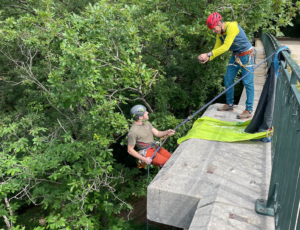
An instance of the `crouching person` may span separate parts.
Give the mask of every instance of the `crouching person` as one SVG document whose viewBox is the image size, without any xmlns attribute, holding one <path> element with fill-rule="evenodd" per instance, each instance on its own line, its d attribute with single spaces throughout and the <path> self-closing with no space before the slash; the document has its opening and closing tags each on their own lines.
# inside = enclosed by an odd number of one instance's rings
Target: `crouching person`
<svg viewBox="0 0 300 230">
<path fill-rule="evenodd" d="M 139 167 L 144 162 L 148 165 L 152 163 L 156 166 L 163 167 L 163 166 L 171 156 L 169 152 L 163 148 L 160 148 L 158 152 L 155 155 L 152 162 L 151 158 L 155 151 L 156 151 L 156 147 L 153 135 L 157 137 L 162 137 L 166 135 L 171 136 L 176 132 L 170 129 L 165 131 L 159 131 L 153 127 L 149 120 L 148 113 L 143 105 L 136 105 L 130 110 L 130 114 L 134 121 L 131 127 L 128 134 L 128 153 L 135 157 L 135 158 L 139 159 Z M 135 145 L 139 151 L 138 153 L 135 149 Z"/>
</svg>

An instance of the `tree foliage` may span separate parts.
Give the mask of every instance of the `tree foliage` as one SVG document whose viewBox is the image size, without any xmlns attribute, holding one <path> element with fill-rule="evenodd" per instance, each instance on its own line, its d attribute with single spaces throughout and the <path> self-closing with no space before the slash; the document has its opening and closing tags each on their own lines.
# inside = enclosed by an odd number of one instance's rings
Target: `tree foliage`
<svg viewBox="0 0 300 230">
<path fill-rule="evenodd" d="M 222 79 L 226 69 L 226 63 L 230 53 L 204 65 L 199 65 L 196 57 L 201 53 L 211 51 L 216 37 L 206 28 L 206 18 L 212 12 L 217 11 L 221 13 L 226 21 L 238 21 L 250 38 L 260 29 L 279 34 L 279 26 L 288 24 L 294 15 L 293 5 L 288 1 L 251 1 L 231 0 L 227 1 L 179 0 L 103 0 L 97 1 L 43 0 L 39 1 L 27 0 L 5 0 L 0 3 L 1 10 L 0 41 L 0 65 L 1 69 L 0 92 L 0 151 L 1 173 L 0 198 L 0 213 L 7 229 L 23 229 L 20 210 L 25 207 L 38 206 L 41 210 L 39 218 L 45 218 L 48 229 L 133 229 L 132 225 L 115 217 L 123 209 L 131 209 L 130 201 L 146 194 L 146 182 L 139 170 L 127 167 L 121 162 L 116 161 L 118 155 L 127 155 L 126 150 L 112 147 L 126 142 L 126 135 L 131 123 L 128 114 L 131 106 L 138 103 L 144 104 L 152 114 L 150 118 L 155 127 L 161 130 L 177 126 L 182 120 L 204 104 L 223 89 Z M 173 151 L 176 147 L 176 139 L 185 134 L 191 123 L 180 129 L 165 147 Z M 43 229 L 46 227 L 37 225 L 35 229 Z"/>
<path fill-rule="evenodd" d="M 295 15 L 291 21 L 287 24 L 283 25 L 284 26 L 280 29 L 283 31 L 284 36 L 285 36 L 293 38 L 299 38 L 300 36 L 298 32 L 300 29 L 300 13 L 299 9 L 297 12 L 297 10 L 300 4 L 300 1 L 293 0 L 292 2 L 298 6 L 296 9 L 295 7 L 291 13 L 291 15 Z"/>
</svg>

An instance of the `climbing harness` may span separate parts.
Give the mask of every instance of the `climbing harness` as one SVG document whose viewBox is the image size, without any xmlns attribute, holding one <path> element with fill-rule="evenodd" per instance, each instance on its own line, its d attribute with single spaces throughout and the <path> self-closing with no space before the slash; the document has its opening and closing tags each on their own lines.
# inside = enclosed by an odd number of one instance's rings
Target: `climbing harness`
<svg viewBox="0 0 300 230">
<path fill-rule="evenodd" d="M 189 121 L 200 112 L 204 110 L 207 107 L 221 96 L 227 92 L 227 91 L 233 87 L 243 79 L 250 74 L 250 70 L 249 72 L 239 79 L 233 84 L 226 89 L 205 105 L 198 110 L 193 114 L 185 119 L 181 124 L 177 126 L 174 130 L 175 131 L 187 122 Z M 278 53 L 284 50 L 288 48 L 286 46 L 271 54 L 270 56 L 265 59 L 259 64 L 255 67 L 252 69 L 254 70 L 260 66 L 268 60 L 274 55 L 276 55 L 275 58 L 277 61 L 278 63 Z M 153 161 L 153 159 L 155 155 L 159 150 L 168 138 L 167 136 L 158 147 L 154 153 L 153 154 L 151 158 Z M 150 168 L 149 164 L 147 168 L 148 170 L 148 185 L 146 186 L 149 186 Z M 147 230 L 149 229 L 149 222 L 147 218 Z M 277 69 L 278 70 L 279 66 Z M 278 78 L 278 75 L 277 76 Z"/>
<path fill-rule="evenodd" d="M 239 53 L 236 55 L 235 56 L 232 52 L 232 56 L 233 55 L 236 57 L 240 57 L 250 54 L 248 55 L 252 57 L 254 54 L 254 47 L 251 47 L 249 50 Z"/>
<path fill-rule="evenodd" d="M 153 148 L 155 148 L 156 149 L 160 143 L 159 141 L 155 141 L 152 143 L 148 144 L 141 142 L 138 143 L 141 144 L 146 147 L 144 148 L 139 150 L 139 154 L 144 157 L 146 157 L 146 156 L 148 149 Z M 140 160 L 138 160 L 138 168 L 145 168 L 147 165 L 144 161 Z M 162 147 L 161 145 L 160 148 Z"/>
<path fill-rule="evenodd" d="M 235 56 L 232 52 L 232 54 L 235 58 L 235 62 L 238 64 L 247 71 L 254 74 L 265 74 L 268 72 L 255 73 L 248 70 L 247 67 L 251 61 L 251 59 L 253 59 L 253 63 L 255 63 L 255 48 L 253 47 L 252 46 L 249 50 L 242 52 L 236 55 Z M 240 59 L 240 57 L 245 56 L 245 55 L 249 55 L 248 63 L 247 64 L 243 64 Z"/>
<path fill-rule="evenodd" d="M 235 58 L 235 62 L 245 69 L 250 72 L 246 67 L 251 61 L 252 58 L 254 58 L 254 49 L 252 46 L 250 49 L 244 52 L 238 53 L 240 54 L 234 55 L 232 52 L 232 54 Z M 245 56 L 245 55 L 249 55 L 248 63 L 244 65 L 242 63 L 240 59 L 240 57 Z M 253 61 L 254 63 L 254 60 Z"/>
<path fill-rule="evenodd" d="M 138 168 L 145 168 L 147 164 L 143 161 L 142 160 L 138 160 Z M 147 149 L 142 149 L 144 150 L 140 150 L 139 153 L 141 156 L 146 157 Z"/>
<path fill-rule="evenodd" d="M 146 148 L 144 148 L 139 150 L 139 154 L 144 157 L 146 157 L 147 151 L 150 148 L 156 148 L 154 149 L 158 148 L 158 147 L 162 141 L 163 141 L 170 136 L 168 134 L 166 135 L 162 137 L 161 137 L 159 141 L 155 141 L 152 143 L 148 144 L 141 142 L 138 143 L 142 145 Z M 145 168 L 147 164 L 143 161 L 142 160 L 138 160 L 138 168 Z M 160 147 L 161 148 L 163 145 L 160 146 Z"/>
<path fill-rule="evenodd" d="M 252 47 L 248 50 L 243 52 L 236 55 L 235 56 L 232 52 L 232 54 L 235 58 L 235 62 L 238 64 L 247 71 L 253 73 L 251 74 L 259 75 L 263 74 L 267 74 L 267 71 L 258 73 L 252 72 L 250 71 L 246 68 L 249 64 L 252 58 L 253 60 L 253 65 L 255 62 L 255 49 L 256 48 Z M 240 59 L 239 57 L 241 57 L 249 54 L 249 59 L 247 64 L 243 64 Z"/>
</svg>

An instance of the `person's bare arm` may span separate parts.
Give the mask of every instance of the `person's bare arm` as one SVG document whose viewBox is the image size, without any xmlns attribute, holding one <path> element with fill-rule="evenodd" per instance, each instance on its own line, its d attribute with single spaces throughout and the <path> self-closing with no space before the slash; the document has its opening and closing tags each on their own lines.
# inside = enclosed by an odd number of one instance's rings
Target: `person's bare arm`
<svg viewBox="0 0 300 230">
<path fill-rule="evenodd" d="M 171 129 L 164 131 L 158 131 L 157 129 L 153 128 L 151 130 L 154 136 L 158 137 L 162 137 L 167 135 L 170 136 L 174 135 L 175 131 Z"/>
</svg>

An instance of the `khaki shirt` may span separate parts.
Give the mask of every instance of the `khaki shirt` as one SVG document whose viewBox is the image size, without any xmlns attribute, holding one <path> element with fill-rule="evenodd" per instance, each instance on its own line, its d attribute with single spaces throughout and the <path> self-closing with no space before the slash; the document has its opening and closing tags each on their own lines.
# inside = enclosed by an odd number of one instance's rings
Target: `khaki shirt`
<svg viewBox="0 0 300 230">
<path fill-rule="evenodd" d="M 142 124 L 143 125 L 138 125 L 134 123 L 132 125 L 129 131 L 128 136 L 128 145 L 136 145 L 138 149 L 142 149 L 147 147 L 139 142 L 142 142 L 146 144 L 150 144 L 154 142 L 154 139 L 152 131 L 151 131 L 153 127 L 151 123 L 147 121 Z"/>
</svg>

